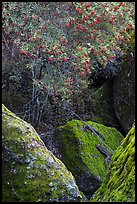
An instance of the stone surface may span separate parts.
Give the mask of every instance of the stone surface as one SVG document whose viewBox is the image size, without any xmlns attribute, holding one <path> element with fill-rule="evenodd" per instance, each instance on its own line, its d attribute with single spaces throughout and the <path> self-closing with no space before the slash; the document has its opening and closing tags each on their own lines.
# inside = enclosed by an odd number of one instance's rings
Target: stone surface
<svg viewBox="0 0 137 204">
<path fill-rule="evenodd" d="M 32 126 L 18 117 L 10 111 L 3 105 L 2 108 L 2 201 L 5 202 L 69 202 L 84 202 L 86 199 L 82 192 L 80 192 L 75 182 L 73 175 L 67 169 L 64 164 L 51 153 L 46 147 Z"/>
<path fill-rule="evenodd" d="M 123 137 L 120 132 L 115 129 L 116 128 L 107 127 L 101 124 L 89 121 L 85 123 L 92 126 L 99 132 L 104 135 L 105 140 L 99 135 L 92 133 L 91 130 L 85 129 L 84 123 L 78 120 L 73 120 L 68 122 L 63 126 L 58 127 L 54 135 L 54 144 L 56 144 L 56 148 L 60 157 L 59 157 L 70 171 L 72 172 L 81 191 L 89 198 L 101 184 L 105 177 L 108 169 L 108 164 L 106 160 L 106 156 L 101 153 L 97 148 L 96 145 L 100 145 L 106 149 L 111 156 L 119 145 Z"/>
<path fill-rule="evenodd" d="M 82 90 L 82 93 L 77 96 L 74 96 L 73 100 L 74 98 L 73 106 L 78 114 L 82 119 L 87 121 L 88 120 L 94 121 L 108 126 L 114 127 L 118 127 L 121 125 L 120 124 L 116 116 L 113 106 L 113 79 L 109 79 L 111 80 L 106 81 L 102 86 L 98 88 L 90 89 L 86 88 Z"/>
<path fill-rule="evenodd" d="M 92 93 L 92 95 L 90 103 L 91 109 L 94 115 L 94 117 L 92 117 L 92 120 L 96 122 L 102 123 L 102 124 L 114 127 L 119 127 L 119 122 L 117 118 L 116 117 L 115 112 L 113 106 L 113 81 L 112 79 L 106 82 L 99 88 L 96 91 Z"/>
<path fill-rule="evenodd" d="M 113 89 L 113 102 L 116 115 L 120 123 L 126 134 L 127 134 L 130 129 L 131 128 L 135 118 L 135 60 L 134 53 L 131 53 L 134 55 L 129 54 L 127 58 L 122 62 L 120 66 L 120 70 L 117 76 L 114 80 Z"/>
<path fill-rule="evenodd" d="M 134 124 L 132 128 L 127 135 L 123 140 L 120 145 L 117 149 L 112 157 L 108 173 L 105 180 L 104 181 L 101 186 L 94 194 L 90 201 L 93 202 L 135 202 L 135 127 Z"/>
</svg>

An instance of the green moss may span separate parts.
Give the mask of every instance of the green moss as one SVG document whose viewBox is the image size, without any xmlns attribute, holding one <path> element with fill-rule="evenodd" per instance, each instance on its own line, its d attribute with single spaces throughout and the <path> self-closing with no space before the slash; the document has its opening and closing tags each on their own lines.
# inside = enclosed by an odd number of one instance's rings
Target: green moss
<svg viewBox="0 0 137 204">
<path fill-rule="evenodd" d="M 83 126 L 84 125 L 82 121 L 77 120 L 73 120 L 69 122 L 68 122 L 63 126 L 59 127 L 56 132 L 56 136 L 59 141 L 59 152 L 61 153 L 63 162 L 67 167 L 73 174 L 78 182 L 79 179 L 80 181 L 80 176 L 83 172 L 92 174 L 92 176 L 96 178 L 100 178 L 101 181 L 105 178 L 107 170 L 107 165 L 105 161 L 105 158 L 103 154 L 99 152 L 95 145 L 99 144 L 102 145 L 108 152 L 111 156 L 118 146 L 119 146 L 120 142 L 123 138 L 123 136 L 114 128 L 107 127 L 101 124 L 89 121 L 88 120 L 87 124 L 92 126 L 98 131 L 105 136 L 105 141 L 99 136 L 94 135 L 90 130 L 85 130 Z"/>
<path fill-rule="evenodd" d="M 47 149 L 42 141 L 39 137 L 35 130 L 32 126 L 21 119 L 11 112 L 3 105 L 2 108 L 2 152 L 3 156 L 2 165 L 2 184 L 3 188 L 2 191 L 3 202 L 37 202 L 41 201 L 48 202 L 57 202 L 85 201 L 85 197 L 79 190 L 71 173 L 66 168 L 62 162 L 58 159 Z"/>
<path fill-rule="evenodd" d="M 104 125 L 106 124 L 114 127 L 118 126 L 118 121 L 115 115 L 113 107 L 113 86 L 112 80 L 110 80 L 108 81 L 94 92 L 92 94 L 90 104 L 92 112 L 93 110 L 94 116 L 92 119 L 92 121 L 93 121 L 104 124 Z"/>
<path fill-rule="evenodd" d="M 93 202 L 135 202 L 135 127 L 134 125 L 127 135 L 123 140 L 121 144 L 117 149 L 114 154 L 112 158 L 110 166 L 109 171 L 106 178 L 99 189 L 97 190 L 90 201 Z"/>
</svg>

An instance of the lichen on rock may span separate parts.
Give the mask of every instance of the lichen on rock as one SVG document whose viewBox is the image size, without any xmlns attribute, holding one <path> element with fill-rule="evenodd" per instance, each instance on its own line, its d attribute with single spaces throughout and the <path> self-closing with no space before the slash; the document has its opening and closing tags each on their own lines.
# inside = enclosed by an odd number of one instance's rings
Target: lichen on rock
<svg viewBox="0 0 137 204">
<path fill-rule="evenodd" d="M 70 171 L 68 171 L 64 164 L 49 151 L 44 144 L 32 126 L 18 117 L 10 111 L 3 105 L 2 108 L 2 196 L 3 202 L 66 202 L 84 202 L 86 199 L 82 192 L 80 192 L 76 184 L 73 176 Z"/>
<path fill-rule="evenodd" d="M 94 194 L 90 200 L 92 202 L 135 202 L 135 127 L 133 124 L 133 126 L 127 135 L 123 140 L 120 145 L 117 149 L 112 157 L 111 164 L 110 164 L 108 173 L 105 180 L 104 181 L 101 186 Z"/>
<path fill-rule="evenodd" d="M 120 142 L 123 138 L 122 134 L 114 128 L 104 126 L 104 125 L 90 121 L 85 123 L 94 128 L 103 135 L 105 139 L 104 139 L 99 135 L 94 134 L 91 130 L 85 129 L 84 122 L 77 120 L 73 120 L 66 123 L 65 125 L 58 127 L 54 135 L 54 139 L 56 144 L 56 148 L 60 154 L 60 158 L 69 170 L 72 172 L 81 191 L 89 198 L 101 184 L 105 177 L 107 172 L 108 167 L 108 163 L 106 161 L 106 157 L 98 150 L 96 146 L 100 145 L 106 149 L 109 155 L 112 155 L 115 150 L 119 146 Z"/>
</svg>

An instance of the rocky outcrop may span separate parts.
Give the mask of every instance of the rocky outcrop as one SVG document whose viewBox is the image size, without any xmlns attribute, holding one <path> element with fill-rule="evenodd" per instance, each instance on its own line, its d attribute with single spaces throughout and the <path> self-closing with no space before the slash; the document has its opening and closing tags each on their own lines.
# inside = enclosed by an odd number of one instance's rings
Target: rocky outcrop
<svg viewBox="0 0 137 204">
<path fill-rule="evenodd" d="M 89 199 L 95 191 L 100 186 L 106 175 L 109 161 L 111 156 L 116 149 L 119 145 L 123 137 L 120 132 L 115 129 L 116 128 L 107 127 L 101 124 L 89 121 L 85 123 L 78 120 L 73 120 L 68 122 L 63 126 L 58 127 L 54 135 L 54 144 L 56 144 L 56 153 L 66 166 L 73 174 L 80 189 Z M 97 131 L 95 132 L 92 131 L 92 126 Z"/>
<path fill-rule="evenodd" d="M 89 120 L 103 124 L 109 126 L 114 127 L 118 127 L 121 125 L 120 124 L 116 116 L 113 106 L 113 79 L 109 79 L 111 80 L 107 80 L 102 86 L 98 88 L 90 89 L 87 88 L 83 89 L 81 94 L 74 96 L 72 100 L 74 100 L 73 102 L 73 106 L 78 114 L 80 115 L 83 120 Z"/>
<path fill-rule="evenodd" d="M 11 112 L 3 105 L 2 108 L 2 201 L 5 202 L 69 202 L 83 202 L 86 200 L 84 195 L 79 190 L 75 182 L 73 175 L 67 169 L 64 164 L 51 153 L 46 147 L 32 126 L 26 122 L 21 119 Z"/>
<path fill-rule="evenodd" d="M 115 114 L 115 112 L 113 106 L 113 80 L 111 79 L 106 82 L 99 88 L 94 92 L 93 91 L 90 103 L 90 106 L 93 113 L 94 117 L 92 117 L 92 120 L 96 122 L 103 123 L 101 124 L 107 125 L 113 127 L 119 127 L 119 122 Z"/>
<path fill-rule="evenodd" d="M 135 202 L 135 127 L 134 124 L 132 128 L 127 135 L 123 140 L 121 144 L 117 149 L 112 157 L 111 163 L 110 164 L 109 171 L 104 181 L 101 186 L 95 193 L 90 201 L 93 202 Z"/>
<path fill-rule="evenodd" d="M 128 55 L 127 59 L 126 59 L 122 62 L 120 66 L 120 70 L 117 76 L 114 80 L 113 89 L 113 102 L 116 115 L 120 123 L 126 134 L 127 134 L 130 129 L 131 128 L 135 118 L 135 60 L 134 53 L 133 51 L 132 55 Z"/>
</svg>

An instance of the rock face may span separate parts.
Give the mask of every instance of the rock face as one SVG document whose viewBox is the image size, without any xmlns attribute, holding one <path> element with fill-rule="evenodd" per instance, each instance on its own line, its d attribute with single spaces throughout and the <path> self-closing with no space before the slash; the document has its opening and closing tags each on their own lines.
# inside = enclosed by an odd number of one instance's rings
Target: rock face
<svg viewBox="0 0 137 204">
<path fill-rule="evenodd" d="M 121 144 L 117 149 L 112 157 L 111 163 L 110 164 L 109 171 L 104 181 L 101 186 L 95 193 L 90 201 L 93 202 L 135 202 L 135 127 L 134 125 L 127 135 L 123 140 Z"/>
<path fill-rule="evenodd" d="M 105 178 L 108 166 L 107 159 L 108 159 L 106 155 L 99 151 L 98 146 L 104 147 L 108 154 L 112 155 L 113 153 L 119 145 L 121 140 L 123 139 L 123 136 L 114 128 L 107 127 L 101 124 L 89 121 L 86 124 L 93 127 L 100 133 L 104 136 L 104 140 L 100 135 L 93 134 L 91 130 L 87 129 L 81 121 L 77 120 L 73 120 L 68 122 L 63 126 L 58 127 L 54 135 L 56 145 L 56 149 L 57 149 L 61 159 L 68 169 L 72 172 L 81 191 L 89 198 L 101 184 L 104 179 Z"/>
<path fill-rule="evenodd" d="M 46 147 L 32 126 L 26 122 L 21 119 L 11 112 L 3 105 L 2 108 L 2 190 L 3 188 L 2 196 L 3 202 L 66 202 L 83 202 L 86 200 L 84 195 L 79 190 L 71 173 L 67 169 L 64 164 L 51 153 Z"/>
<path fill-rule="evenodd" d="M 98 89 L 94 92 L 93 91 L 90 103 L 91 109 L 92 110 L 94 115 L 96 116 L 91 119 L 94 120 L 96 122 L 103 123 L 101 124 L 108 125 L 113 127 L 117 127 L 119 126 L 119 122 L 117 118 L 116 117 L 115 112 L 113 106 L 113 81 L 112 79 L 106 82 Z"/>
<path fill-rule="evenodd" d="M 125 61 L 120 65 L 120 70 L 115 80 L 114 79 L 113 90 L 113 98 L 114 98 L 113 102 L 116 115 L 119 120 L 119 121 L 125 132 L 127 134 L 130 129 L 131 128 L 135 118 L 135 57 L 130 55 L 129 55 Z"/>
<path fill-rule="evenodd" d="M 94 121 L 108 126 L 114 127 L 118 127 L 121 125 L 120 124 L 116 116 L 113 106 L 113 79 L 109 79 L 111 80 L 106 81 L 102 86 L 98 88 L 90 89 L 87 88 L 83 89 L 81 94 L 77 96 L 73 97 L 73 106 L 77 112 L 81 117 L 82 119 L 87 121 L 88 120 Z"/>
</svg>

